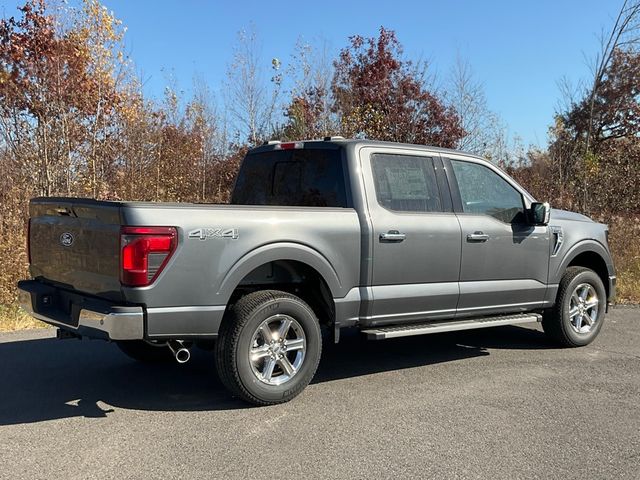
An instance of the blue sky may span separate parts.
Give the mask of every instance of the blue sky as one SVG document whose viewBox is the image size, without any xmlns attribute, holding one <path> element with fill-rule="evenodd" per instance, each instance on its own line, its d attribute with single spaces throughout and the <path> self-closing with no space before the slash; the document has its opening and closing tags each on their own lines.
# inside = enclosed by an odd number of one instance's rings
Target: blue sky
<svg viewBox="0 0 640 480">
<path fill-rule="evenodd" d="M 408 58 L 425 58 L 441 76 L 446 75 L 458 53 L 469 61 L 478 79 L 483 82 L 490 108 L 500 115 L 509 128 L 510 135 L 520 135 L 526 144 L 545 145 L 550 124 L 560 96 L 558 82 L 563 76 L 575 81 L 588 75 L 585 55 L 590 56 L 598 50 L 598 34 L 603 27 L 609 27 L 622 1 L 608 0 L 462 1 L 397 1 L 391 2 L 326 0 L 322 2 L 225 1 L 184 0 L 180 1 L 102 0 L 127 26 L 127 44 L 138 70 L 146 81 L 144 90 L 150 95 L 161 96 L 169 72 L 182 88 L 189 89 L 194 73 L 207 81 L 214 90 L 221 84 L 238 31 L 253 25 L 260 39 L 266 67 L 274 56 L 286 62 L 299 36 L 311 42 L 322 38 L 335 53 L 345 45 L 350 35 L 374 36 L 381 25 L 395 30 Z M 18 1 L 0 0 L 0 16 L 14 14 Z"/>
</svg>

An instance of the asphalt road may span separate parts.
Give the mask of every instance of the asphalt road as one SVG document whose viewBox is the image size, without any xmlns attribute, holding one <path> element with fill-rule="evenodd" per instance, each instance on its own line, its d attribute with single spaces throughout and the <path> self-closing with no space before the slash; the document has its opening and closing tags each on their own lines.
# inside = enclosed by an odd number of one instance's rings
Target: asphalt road
<svg viewBox="0 0 640 480">
<path fill-rule="evenodd" d="M 575 349 L 557 349 L 546 340 L 539 327 L 509 327 L 366 343 L 353 334 L 325 352 L 316 378 L 302 395 L 289 404 L 263 408 L 249 407 L 227 395 L 216 375 L 210 353 L 197 350 L 188 365 L 143 366 L 122 355 L 116 346 L 101 341 L 55 340 L 51 330 L 0 335 L 0 479 L 168 478 L 266 478 L 273 479 L 344 478 L 580 478 L 640 478 L 640 309 L 616 309 L 609 314 L 604 330 L 591 346 Z"/>
</svg>

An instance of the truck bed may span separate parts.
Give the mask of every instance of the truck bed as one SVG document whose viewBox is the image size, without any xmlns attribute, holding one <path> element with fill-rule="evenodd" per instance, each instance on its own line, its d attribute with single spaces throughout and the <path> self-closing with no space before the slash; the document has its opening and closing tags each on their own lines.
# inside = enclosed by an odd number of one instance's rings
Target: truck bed
<svg viewBox="0 0 640 480">
<path fill-rule="evenodd" d="M 360 254 L 360 229 L 356 210 L 349 208 L 250 206 L 239 205 L 106 201 L 78 198 L 53 197 L 33 199 L 30 206 L 30 243 L 31 271 L 33 278 L 80 292 L 115 301 L 137 304 L 151 304 L 155 307 L 188 307 L 206 305 L 224 305 L 230 294 L 228 290 L 234 279 L 250 265 L 252 256 L 256 258 L 256 265 L 267 262 L 277 251 L 280 256 L 291 244 L 292 260 L 302 260 L 298 252 L 305 251 L 336 278 L 336 294 L 345 295 L 358 281 Z M 120 236 L 122 226 L 174 226 L 178 232 L 177 248 L 166 267 L 153 284 L 143 288 L 128 288 L 120 283 Z M 242 264 L 242 270 L 233 270 Z"/>
</svg>

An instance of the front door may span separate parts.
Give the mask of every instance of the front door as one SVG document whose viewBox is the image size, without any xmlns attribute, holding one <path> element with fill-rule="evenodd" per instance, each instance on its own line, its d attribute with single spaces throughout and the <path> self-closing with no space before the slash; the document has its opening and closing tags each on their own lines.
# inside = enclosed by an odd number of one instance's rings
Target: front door
<svg viewBox="0 0 640 480">
<path fill-rule="evenodd" d="M 461 242 L 460 226 L 451 205 L 451 199 L 439 156 L 415 150 L 397 149 L 368 149 L 361 155 L 367 203 L 373 235 L 369 308 L 362 320 L 372 325 L 401 323 L 454 316 L 458 299 L 458 282 Z"/>
<path fill-rule="evenodd" d="M 533 310 L 543 305 L 547 282 L 550 241 L 548 226 L 534 226 L 528 223 L 525 213 L 525 197 L 516 187 L 495 169 L 482 163 L 466 159 L 445 160 L 453 193 L 454 204 L 462 229 L 462 254 L 460 272 L 460 297 L 457 310 L 458 317 Z"/>
</svg>

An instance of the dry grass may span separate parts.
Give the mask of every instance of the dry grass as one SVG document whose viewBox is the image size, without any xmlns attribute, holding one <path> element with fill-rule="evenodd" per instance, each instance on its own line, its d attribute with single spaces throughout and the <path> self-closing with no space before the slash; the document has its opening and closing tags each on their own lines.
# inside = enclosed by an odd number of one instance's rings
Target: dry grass
<svg viewBox="0 0 640 480">
<path fill-rule="evenodd" d="M 640 304 L 640 249 L 633 251 L 628 251 L 620 253 L 616 255 L 617 281 L 617 303 L 630 304 Z"/>
<path fill-rule="evenodd" d="M 621 217 L 619 216 L 608 219 L 610 231 L 609 241 L 613 253 L 617 277 L 617 296 L 616 301 L 619 303 L 640 303 L 640 218 L 633 216 L 629 216 Z"/>
<path fill-rule="evenodd" d="M 23 312 L 20 308 L 14 305 L 0 305 L 0 332 L 14 331 L 21 330 L 39 328 L 50 328 L 47 324 L 37 320 Z"/>
</svg>

